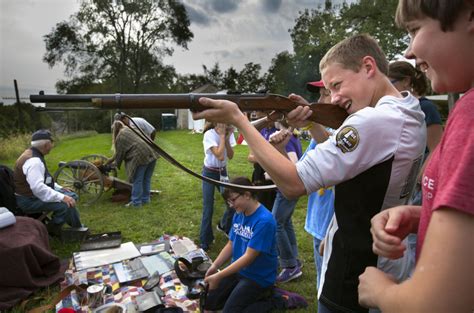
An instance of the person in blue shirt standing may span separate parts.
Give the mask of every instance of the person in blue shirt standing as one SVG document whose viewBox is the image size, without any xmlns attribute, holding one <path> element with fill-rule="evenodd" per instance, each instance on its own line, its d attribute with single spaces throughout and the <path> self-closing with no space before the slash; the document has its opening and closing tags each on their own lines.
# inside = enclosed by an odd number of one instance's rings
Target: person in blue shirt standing
<svg viewBox="0 0 474 313">
<path fill-rule="evenodd" d="M 271 213 L 263 205 L 259 203 L 254 192 L 226 189 L 223 194 L 229 205 L 235 209 L 229 240 L 209 269 L 206 274 L 205 281 L 209 286 L 209 292 L 207 296 L 205 310 L 223 310 L 223 313 L 234 312 L 266 312 L 272 308 L 271 301 L 267 301 L 271 295 L 276 278 L 278 263 L 278 255 L 276 245 L 276 223 Z M 230 181 L 235 184 L 250 186 L 253 185 L 248 178 L 238 177 Z M 230 259 L 230 265 L 219 271 L 220 267 L 224 265 Z"/>
</svg>

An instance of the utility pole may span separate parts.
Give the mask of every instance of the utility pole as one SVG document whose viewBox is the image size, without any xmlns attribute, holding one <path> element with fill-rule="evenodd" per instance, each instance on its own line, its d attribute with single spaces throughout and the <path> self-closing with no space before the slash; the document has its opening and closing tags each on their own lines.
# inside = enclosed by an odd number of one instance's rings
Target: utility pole
<svg viewBox="0 0 474 313">
<path fill-rule="evenodd" d="M 23 128 L 23 120 L 22 115 L 21 106 L 17 81 L 18 80 L 14 79 L 14 86 L 16 98 L 16 103 L 18 110 L 18 119 L 17 128 L 18 130 L 22 130 Z"/>
</svg>

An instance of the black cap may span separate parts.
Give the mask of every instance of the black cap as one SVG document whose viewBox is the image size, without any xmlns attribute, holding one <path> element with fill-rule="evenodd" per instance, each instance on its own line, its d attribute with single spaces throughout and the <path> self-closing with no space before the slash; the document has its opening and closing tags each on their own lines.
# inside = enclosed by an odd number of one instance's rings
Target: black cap
<svg viewBox="0 0 474 313">
<path fill-rule="evenodd" d="M 52 136 L 49 130 L 41 129 L 33 133 L 32 137 L 32 141 L 44 140 L 48 140 L 53 141 Z"/>
</svg>

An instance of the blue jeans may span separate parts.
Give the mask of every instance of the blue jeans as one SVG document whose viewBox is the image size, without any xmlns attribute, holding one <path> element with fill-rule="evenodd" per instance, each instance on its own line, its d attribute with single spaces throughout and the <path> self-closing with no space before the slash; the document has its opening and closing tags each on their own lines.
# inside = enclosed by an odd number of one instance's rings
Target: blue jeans
<svg viewBox="0 0 474 313">
<path fill-rule="evenodd" d="M 131 197 L 131 201 L 134 206 L 139 206 L 150 202 L 150 198 L 151 180 L 156 163 L 156 160 L 154 160 L 147 164 L 138 166 L 135 171 L 133 179 Z"/>
<path fill-rule="evenodd" d="M 212 220 L 214 205 L 214 194 L 216 189 L 220 192 L 219 187 L 205 181 L 202 182 L 203 206 L 203 211 L 200 230 L 200 241 L 201 245 L 208 246 L 213 242 L 214 238 L 212 226 Z M 222 228 L 228 233 L 231 227 L 234 211 L 233 209 L 226 205 L 226 209 L 220 222 Z M 216 180 L 220 180 L 220 173 L 216 171 L 212 171 L 203 166 L 202 175 Z M 222 171 L 222 175 L 227 175 L 226 169 Z"/>
<path fill-rule="evenodd" d="M 222 313 L 243 312 L 267 312 L 272 309 L 271 294 L 273 286 L 267 287 L 262 287 L 255 282 L 238 274 L 233 274 L 233 275 L 225 277 L 219 282 L 218 288 L 209 291 L 206 301 L 205 309 L 210 310 L 218 310 L 223 309 Z"/>
<path fill-rule="evenodd" d="M 316 269 L 316 286 L 318 291 L 319 289 L 321 277 L 322 261 L 322 257 L 319 253 L 319 248 L 322 240 L 319 239 L 315 237 L 313 237 L 313 246 L 314 252 L 313 250 Z"/>
<path fill-rule="evenodd" d="M 30 214 L 46 212 L 53 212 L 52 219 L 52 223 L 59 225 L 66 223 L 72 227 L 81 227 L 82 225 L 78 211 L 75 207 L 69 208 L 66 203 L 62 202 L 44 202 L 39 199 L 35 197 L 27 197 L 19 195 L 16 195 L 17 204 L 22 211 L 26 214 Z M 72 197 L 72 194 L 68 192 L 63 192 L 68 195 Z M 77 199 L 77 195 L 73 198 Z"/>
<path fill-rule="evenodd" d="M 272 212 L 277 224 L 276 236 L 280 260 L 280 265 L 282 268 L 295 267 L 297 264 L 298 251 L 296 237 L 292 222 L 292 216 L 298 199 L 292 200 L 287 199 L 279 192 L 277 192 Z"/>
</svg>

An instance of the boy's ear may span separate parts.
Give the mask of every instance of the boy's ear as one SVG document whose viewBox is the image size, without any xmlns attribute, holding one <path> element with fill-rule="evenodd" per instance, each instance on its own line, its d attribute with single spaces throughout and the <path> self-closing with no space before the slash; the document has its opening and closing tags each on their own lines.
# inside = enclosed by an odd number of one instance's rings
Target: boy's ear
<svg viewBox="0 0 474 313">
<path fill-rule="evenodd" d="M 375 59 L 371 56 L 365 56 L 362 60 L 362 65 L 361 70 L 363 71 L 370 77 L 374 76 L 378 69 L 377 66 Z"/>
</svg>

